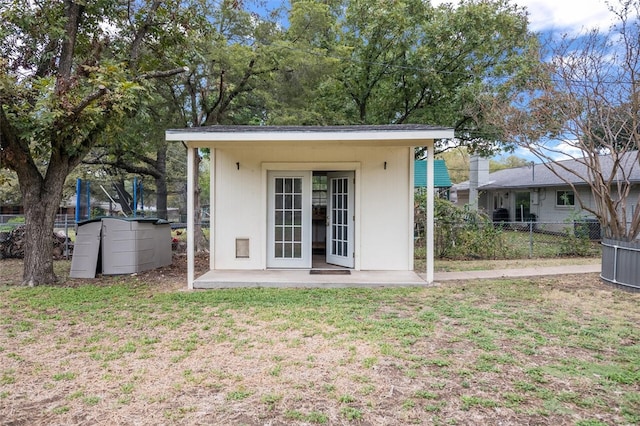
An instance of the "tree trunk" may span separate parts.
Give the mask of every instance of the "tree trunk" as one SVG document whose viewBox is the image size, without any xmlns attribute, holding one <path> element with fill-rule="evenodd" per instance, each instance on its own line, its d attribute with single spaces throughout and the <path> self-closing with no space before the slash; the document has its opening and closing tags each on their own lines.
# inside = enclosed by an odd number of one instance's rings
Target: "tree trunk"
<svg viewBox="0 0 640 426">
<path fill-rule="evenodd" d="M 156 196 L 157 196 L 156 203 L 156 213 L 158 218 L 167 220 L 168 218 L 167 197 L 168 193 L 167 186 L 166 177 L 163 173 L 159 178 L 155 179 L 156 191 L 157 191 Z"/>
<path fill-rule="evenodd" d="M 30 179 L 26 181 L 23 177 L 20 182 L 25 212 L 25 241 L 23 277 L 23 285 L 35 286 L 36 285 L 53 283 L 57 280 L 53 269 L 53 242 L 52 237 L 56 214 L 62 199 L 63 184 L 67 174 L 59 167 L 50 167 L 45 180 L 39 179 Z"/>
<path fill-rule="evenodd" d="M 158 176 L 155 178 L 156 194 L 156 203 L 157 217 L 163 219 L 168 219 L 167 200 L 168 193 L 166 175 L 166 159 L 167 143 L 165 142 L 158 148 L 156 158 L 155 167 L 158 172 Z"/>
</svg>

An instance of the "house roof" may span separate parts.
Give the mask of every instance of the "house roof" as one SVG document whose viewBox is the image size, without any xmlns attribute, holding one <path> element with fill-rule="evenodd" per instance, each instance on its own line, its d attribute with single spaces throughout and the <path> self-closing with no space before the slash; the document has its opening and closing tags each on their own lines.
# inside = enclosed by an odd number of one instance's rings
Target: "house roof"
<svg viewBox="0 0 640 426">
<path fill-rule="evenodd" d="M 166 131 L 166 139 L 170 141 L 204 141 L 227 142 L 242 141 L 246 142 L 275 141 L 341 141 L 380 140 L 413 141 L 417 142 L 425 140 L 453 138 L 454 133 L 452 128 L 415 124 L 404 124 L 400 125 L 360 125 L 338 126 L 231 126 L 223 125 L 177 129 L 170 129 Z"/>
<path fill-rule="evenodd" d="M 568 181 L 575 185 L 585 185 L 590 178 L 589 171 L 584 158 L 578 158 L 562 161 L 539 164 L 533 164 L 521 167 L 500 170 L 489 174 L 487 182 L 479 183 L 478 188 L 487 190 L 496 189 L 547 187 L 558 186 L 566 186 Z M 630 152 L 620 158 L 620 162 L 628 180 L 632 182 L 640 182 L 639 152 Z M 613 172 L 614 161 L 612 155 L 602 155 L 597 157 L 605 177 L 610 177 Z M 458 190 L 469 190 L 469 180 L 453 186 Z"/>
<path fill-rule="evenodd" d="M 441 159 L 434 159 L 434 186 L 437 188 L 448 188 L 452 186 L 452 184 L 445 161 Z M 427 161 L 423 160 L 416 160 L 414 167 L 414 183 L 415 187 L 427 187 Z"/>
</svg>

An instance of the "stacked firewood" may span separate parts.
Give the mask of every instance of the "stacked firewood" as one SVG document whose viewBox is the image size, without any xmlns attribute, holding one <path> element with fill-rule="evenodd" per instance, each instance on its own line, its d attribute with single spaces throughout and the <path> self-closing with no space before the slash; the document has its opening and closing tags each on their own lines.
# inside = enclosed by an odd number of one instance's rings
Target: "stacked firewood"
<svg viewBox="0 0 640 426">
<path fill-rule="evenodd" d="M 7 258 L 24 258 L 25 229 L 25 225 L 21 225 L 8 232 L 0 232 L 0 259 Z M 72 245 L 71 241 L 67 241 L 67 236 L 61 231 L 53 232 L 52 239 L 52 251 L 54 259 L 60 259 L 64 257 L 67 251 L 72 249 Z"/>
</svg>

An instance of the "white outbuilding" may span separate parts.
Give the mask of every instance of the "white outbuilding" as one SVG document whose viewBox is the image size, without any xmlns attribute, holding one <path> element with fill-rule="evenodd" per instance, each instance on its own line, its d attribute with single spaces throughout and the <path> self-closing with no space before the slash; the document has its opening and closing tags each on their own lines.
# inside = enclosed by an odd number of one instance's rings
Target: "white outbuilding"
<svg viewBox="0 0 640 426">
<path fill-rule="evenodd" d="M 362 281 L 385 283 L 395 272 L 402 282 L 410 282 L 406 277 L 414 272 L 414 153 L 416 147 L 427 147 L 427 265 L 421 282 L 433 282 L 433 209 L 433 149 L 435 140 L 453 138 L 453 129 L 423 125 L 380 125 L 376 126 L 217 126 L 168 130 L 165 137 L 169 141 L 182 141 L 188 148 L 187 209 L 188 288 L 207 288 L 242 282 L 257 285 L 285 280 L 286 271 L 294 271 L 296 282 L 327 273 L 327 277 L 343 272 L 353 276 L 340 278 L 341 283 Z M 210 151 L 210 272 L 201 277 L 194 277 L 194 157 L 200 148 Z"/>
</svg>

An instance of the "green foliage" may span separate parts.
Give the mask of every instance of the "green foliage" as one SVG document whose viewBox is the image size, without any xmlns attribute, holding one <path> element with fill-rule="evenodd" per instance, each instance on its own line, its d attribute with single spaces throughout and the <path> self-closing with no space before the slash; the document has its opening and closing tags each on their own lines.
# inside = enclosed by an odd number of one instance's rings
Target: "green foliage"
<svg viewBox="0 0 640 426">
<path fill-rule="evenodd" d="M 348 406 L 347 406 L 340 408 L 340 414 L 350 421 L 360 420 L 364 417 L 362 411 L 356 408 Z"/>
<path fill-rule="evenodd" d="M 54 377 L 52 377 L 54 381 L 68 380 L 72 380 L 76 378 L 77 374 L 73 372 L 65 372 L 63 373 L 57 373 L 52 376 Z"/>
<path fill-rule="evenodd" d="M 25 249 L 24 280 L 31 285 L 55 282 L 50 249 L 40 238 L 53 227 L 54 213 L 62 201 L 64 181 L 103 135 L 118 128 L 120 120 L 125 120 L 149 100 L 154 77 L 183 71 L 180 63 L 164 53 L 169 46 L 185 46 L 188 26 L 194 21 L 190 7 L 176 0 L 157 3 L 157 8 L 146 2 L 115 2 L 108 0 L 85 2 L 44 2 L 36 4 L 27 0 L 15 0 L 0 8 L 0 91 L 0 158 L 2 166 L 14 171 L 20 183 L 22 199 L 29 224 Z"/>
<path fill-rule="evenodd" d="M 2 372 L 0 376 L 0 385 L 7 385 L 12 384 L 16 382 L 15 373 L 14 369 L 10 369 Z"/>
<path fill-rule="evenodd" d="M 489 164 L 490 172 L 494 172 L 500 170 L 521 167 L 526 166 L 531 164 L 528 160 L 518 157 L 515 155 L 510 155 L 498 161 L 491 159 Z"/>
<path fill-rule="evenodd" d="M 0 166 L 0 205 L 21 205 L 21 197 L 20 190 L 16 174 L 10 170 L 4 168 Z"/>
<path fill-rule="evenodd" d="M 498 406 L 497 402 L 490 399 L 473 396 L 464 395 L 461 397 L 462 403 L 462 410 L 467 411 L 473 407 L 477 407 L 492 408 Z"/>
<path fill-rule="evenodd" d="M 442 159 L 445 161 L 452 183 L 460 183 L 469 179 L 470 163 L 470 156 L 467 150 L 463 147 L 455 147 L 447 150 L 436 155 L 436 159 Z"/>
<path fill-rule="evenodd" d="M 490 151 L 500 131 L 487 119 L 489 110 L 508 102 L 520 91 L 536 61 L 536 37 L 527 30 L 527 19 L 524 10 L 505 1 L 485 2 L 464 2 L 455 7 L 447 3 L 434 8 L 428 1 L 406 0 L 398 2 L 376 2 L 358 0 L 339 3 L 345 8 L 336 14 L 339 41 L 330 53 L 341 59 L 339 74 L 325 84 L 325 89 L 314 102 L 324 110 L 339 110 L 348 123 L 380 124 L 397 123 L 428 123 L 456 127 L 456 135 L 474 150 Z"/>
<path fill-rule="evenodd" d="M 247 391 L 241 390 L 237 390 L 231 392 L 226 395 L 226 399 L 229 401 L 236 401 L 245 399 L 250 396 L 251 396 L 252 393 Z"/>
<path fill-rule="evenodd" d="M 435 244 L 437 248 L 436 257 L 447 258 L 498 258 L 504 256 L 504 245 L 502 244 L 503 232 L 501 228 L 494 226 L 490 219 L 486 216 L 468 209 L 468 207 L 460 208 L 443 199 L 436 199 L 434 212 L 437 242 Z"/>
<path fill-rule="evenodd" d="M 585 256 L 590 254 L 592 248 L 591 245 L 591 238 L 600 236 L 591 236 L 591 223 L 588 221 L 576 211 L 574 211 L 569 215 L 565 221 L 570 226 L 565 230 L 566 234 L 566 238 L 562 240 L 561 249 L 561 254 L 569 256 Z"/>
<path fill-rule="evenodd" d="M 324 424 L 328 423 L 328 416 L 320 412 L 316 411 L 312 411 L 307 414 L 297 410 L 290 410 L 285 412 L 284 416 L 286 419 L 304 421 L 310 423 L 320 424 Z"/>
<path fill-rule="evenodd" d="M 581 420 L 575 423 L 576 426 L 607 426 L 607 424 L 599 420 L 594 419 L 591 419 L 587 420 Z"/>
<path fill-rule="evenodd" d="M 581 224 L 577 223 L 574 229 L 567 230 L 566 237 L 561 240 L 560 247 L 560 254 L 567 256 L 587 256 L 592 255 L 593 249 L 589 234 L 589 224 L 585 223 Z"/>
<path fill-rule="evenodd" d="M 445 199 L 435 199 L 435 211 L 434 254 L 436 258 L 461 260 L 482 259 L 520 259 L 528 257 L 538 257 L 542 258 L 562 256 L 595 256 L 600 253 L 598 244 L 589 238 L 590 222 L 583 222 L 579 219 L 569 221 L 572 225 L 561 232 L 545 230 L 544 224 L 527 223 L 506 225 L 494 223 L 485 215 L 469 210 L 467 206 L 460 208 Z M 426 194 L 416 193 L 415 200 L 417 221 L 425 217 Z M 424 257 L 424 246 L 421 233 L 416 243 L 416 260 Z"/>
</svg>

